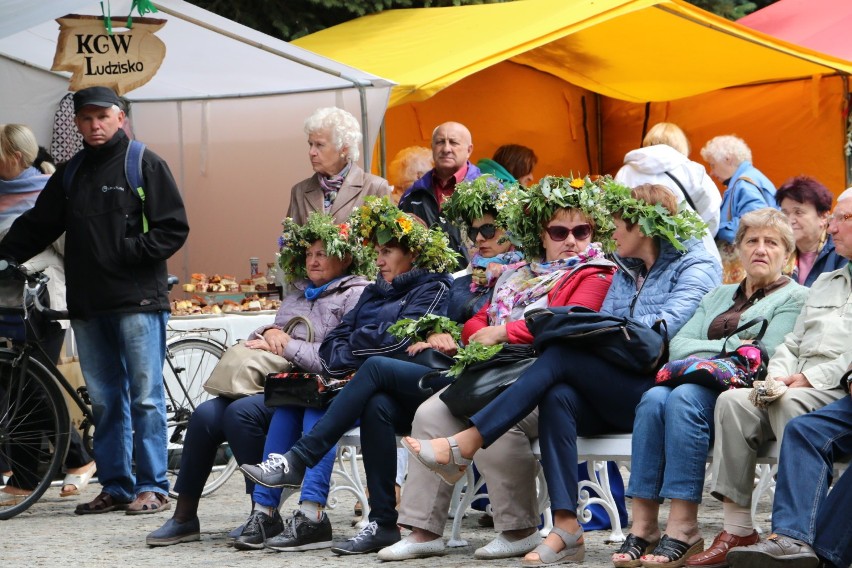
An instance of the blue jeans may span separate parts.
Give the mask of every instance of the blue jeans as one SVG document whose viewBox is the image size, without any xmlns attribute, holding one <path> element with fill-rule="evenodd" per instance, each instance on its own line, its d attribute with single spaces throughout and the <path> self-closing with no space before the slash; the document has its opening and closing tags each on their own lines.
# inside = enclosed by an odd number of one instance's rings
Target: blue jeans
<svg viewBox="0 0 852 568">
<path fill-rule="evenodd" d="M 293 445 L 292 451 L 309 466 L 316 466 L 323 457 L 354 424 L 360 418 L 361 443 L 369 494 L 370 520 L 385 528 L 395 526 L 398 518 L 394 488 L 396 473 L 396 434 L 409 433 L 416 408 L 433 393 L 420 390 L 417 380 L 433 369 L 421 365 L 385 357 L 372 357 L 365 362 L 347 385 L 333 400 L 326 413 L 316 424 L 312 430 Z M 435 385 L 436 391 L 446 384 Z"/>
<path fill-rule="evenodd" d="M 486 447 L 538 406 L 539 410 L 541 460 L 547 483 L 553 510 L 576 511 L 578 497 L 577 437 L 614 432 L 628 432 L 632 430 L 636 406 L 644 392 L 653 385 L 653 376 L 633 373 L 600 358 L 593 353 L 560 344 L 548 345 L 537 360 L 514 383 L 471 419 L 483 437 Z"/>
<path fill-rule="evenodd" d="M 190 420 L 185 435 L 179 474 L 174 486 L 175 491 L 179 494 L 199 498 L 213 466 L 220 444 L 227 441 L 238 464 L 254 464 L 262 461 L 265 438 L 275 410 L 265 406 L 263 393 L 234 400 L 224 397 L 216 397 L 206 401 L 197 407 Z M 245 477 L 246 493 L 251 494 L 256 485 Z M 278 493 L 279 499 L 282 492 L 279 488 Z"/>
<path fill-rule="evenodd" d="M 167 460 L 167 432 L 165 398 L 162 374 L 165 354 L 166 325 L 169 317 L 167 312 L 156 312 L 111 314 L 92 317 L 88 320 L 72 320 L 82 371 L 91 400 L 94 419 L 94 450 L 99 479 L 104 491 L 119 501 L 130 501 L 141 492 L 150 491 L 167 495 L 169 487 L 166 476 Z M 135 475 L 131 465 L 135 462 Z"/>
<path fill-rule="evenodd" d="M 780 455 L 772 518 L 773 532 L 786 535 L 809 543 L 821 557 L 840 567 L 848 567 L 852 562 L 852 523 L 849 518 L 852 506 L 852 468 L 848 468 L 829 492 L 835 460 L 852 455 L 852 398 L 848 395 L 811 413 L 792 419 L 785 428 Z"/>
<path fill-rule="evenodd" d="M 304 433 L 310 432 L 319 419 L 326 413 L 326 409 L 303 408 L 294 406 L 275 407 L 263 450 L 264 458 L 271 453 L 285 454 Z M 328 497 L 331 475 L 337 447 L 335 443 L 316 464 L 307 469 L 301 488 L 300 501 L 309 501 L 325 505 Z M 268 488 L 257 484 L 252 493 L 253 501 L 263 506 L 278 507 L 282 493 L 281 488 Z"/>
<path fill-rule="evenodd" d="M 627 492 L 629 496 L 662 502 L 664 498 L 679 499 L 696 503 L 701 503 L 707 457 L 713 439 L 714 409 L 719 392 L 698 385 L 687 384 L 676 387 L 656 386 L 645 392 L 636 410 L 632 441 L 631 473 Z"/>
</svg>

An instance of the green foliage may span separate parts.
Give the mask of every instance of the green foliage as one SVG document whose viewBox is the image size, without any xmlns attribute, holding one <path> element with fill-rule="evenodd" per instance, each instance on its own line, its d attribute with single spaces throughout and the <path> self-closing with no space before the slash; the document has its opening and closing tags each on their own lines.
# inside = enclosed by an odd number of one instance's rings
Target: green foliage
<svg viewBox="0 0 852 568">
<path fill-rule="evenodd" d="M 348 255 L 352 256 L 352 263 L 349 272 L 371 278 L 376 274 L 375 255 L 373 247 L 363 247 L 348 223 L 337 224 L 332 216 L 321 212 L 312 212 L 303 226 L 297 224 L 289 216 L 282 221 L 282 232 L 278 239 L 278 261 L 286 280 L 291 281 L 307 277 L 306 268 L 306 252 L 313 242 L 320 240 L 324 242 L 326 254 L 342 259 Z"/>
<path fill-rule="evenodd" d="M 454 6 L 502 2 L 508 0 L 285 0 L 190 0 L 191 3 L 254 29 L 283 40 L 289 41 L 356 18 L 390 9 Z"/>
<path fill-rule="evenodd" d="M 603 203 L 608 210 L 626 220 L 638 225 L 642 233 L 646 236 L 658 238 L 668 241 L 675 249 L 683 251 L 685 248 L 681 241 L 694 237 L 700 238 L 708 227 L 697 214 L 690 209 L 684 209 L 673 215 L 664 207 L 659 204 L 651 204 L 633 197 L 629 188 L 607 176 L 600 181 L 604 190 L 603 197 Z"/>
<path fill-rule="evenodd" d="M 601 180 L 591 181 L 590 177 L 580 178 L 545 176 L 538 183 L 526 188 L 519 189 L 501 212 L 510 240 L 522 249 L 529 260 L 542 257 L 544 252 L 541 237 L 542 228 L 548 223 L 559 208 L 570 208 L 582 211 L 595 225 L 594 240 L 601 243 L 604 250 L 609 253 L 615 248 L 610 236 L 614 230 L 611 211 L 602 197 Z"/>
<path fill-rule="evenodd" d="M 461 338 L 461 328 L 459 324 L 444 316 L 438 316 L 434 314 L 427 314 L 415 320 L 407 318 L 398 321 L 388 328 L 388 332 L 398 340 L 409 338 L 414 342 L 425 341 L 431 334 L 449 333 L 457 343 Z"/>
<path fill-rule="evenodd" d="M 488 346 L 472 340 L 466 347 L 459 349 L 454 357 L 455 363 L 449 370 L 447 374 L 456 377 L 460 375 L 468 365 L 490 359 L 495 355 L 503 348 L 503 344 L 499 344 Z"/>
<path fill-rule="evenodd" d="M 349 218 L 353 233 L 363 239 L 365 247 L 371 244 L 384 245 L 390 241 L 395 240 L 417 254 L 414 265 L 432 272 L 447 272 L 453 270 L 457 265 L 458 254 L 451 248 L 447 234 L 439 227 L 428 229 L 411 215 L 403 212 L 392 203 L 388 197 L 367 196 L 362 206 L 355 208 Z"/>
<path fill-rule="evenodd" d="M 269 35 L 289 41 L 359 17 L 391 9 L 440 7 L 507 2 L 513 0 L 285 0 L 190 0 L 191 3 Z M 688 0 L 692 4 L 733 21 L 778 0 Z"/>
</svg>

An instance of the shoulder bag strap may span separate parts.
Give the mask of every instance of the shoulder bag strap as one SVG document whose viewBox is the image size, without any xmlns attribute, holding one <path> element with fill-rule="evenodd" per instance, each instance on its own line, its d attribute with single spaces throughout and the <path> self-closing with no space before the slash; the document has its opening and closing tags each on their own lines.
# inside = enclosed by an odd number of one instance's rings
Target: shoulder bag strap
<svg viewBox="0 0 852 568">
<path fill-rule="evenodd" d="M 289 334 L 293 332 L 297 326 L 301 324 L 306 326 L 307 330 L 307 334 L 306 341 L 310 342 L 314 342 L 314 329 L 311 321 L 303 316 L 294 316 L 283 326 L 282 331 Z"/>
<path fill-rule="evenodd" d="M 692 209 L 697 212 L 698 211 L 691 197 L 683 185 L 678 178 L 671 173 L 667 171 L 663 173 L 673 180 L 681 190 L 686 200 Z"/>
<path fill-rule="evenodd" d="M 757 317 L 741 325 L 724 337 L 722 353 L 726 353 L 726 347 L 728 339 L 737 334 L 756 325 L 760 324 L 761 326 L 757 334 L 752 341 L 757 342 L 762 339 L 767 329 L 769 322 L 765 317 Z"/>
</svg>

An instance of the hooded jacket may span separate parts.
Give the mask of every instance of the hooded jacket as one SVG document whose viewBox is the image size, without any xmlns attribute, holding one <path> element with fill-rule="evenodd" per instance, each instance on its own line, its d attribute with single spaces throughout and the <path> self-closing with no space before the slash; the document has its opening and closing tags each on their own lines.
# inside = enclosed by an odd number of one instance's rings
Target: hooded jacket
<svg viewBox="0 0 852 568">
<path fill-rule="evenodd" d="M 696 212 L 708 226 L 708 231 L 702 239 L 708 251 L 719 259 L 719 255 L 714 240 L 720 221 L 720 208 L 722 197 L 717 187 L 701 164 L 691 161 L 684 155 L 668 145 L 660 144 L 632 150 L 625 155 L 624 165 L 615 176 L 616 180 L 630 187 L 646 183 L 665 185 L 677 196 L 679 202 L 686 201 L 682 190 L 672 178 L 677 179 L 688 194 L 695 206 Z"/>
</svg>

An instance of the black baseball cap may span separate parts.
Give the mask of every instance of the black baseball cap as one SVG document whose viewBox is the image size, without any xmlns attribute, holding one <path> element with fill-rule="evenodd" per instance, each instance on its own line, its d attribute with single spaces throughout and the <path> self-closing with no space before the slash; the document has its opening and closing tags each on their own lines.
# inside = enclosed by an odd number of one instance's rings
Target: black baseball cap
<svg viewBox="0 0 852 568">
<path fill-rule="evenodd" d="M 107 108 L 114 105 L 123 110 L 123 104 L 121 100 L 113 90 L 107 87 L 98 86 L 83 89 L 74 93 L 73 97 L 75 114 L 79 113 L 82 108 L 89 105 Z"/>
</svg>

